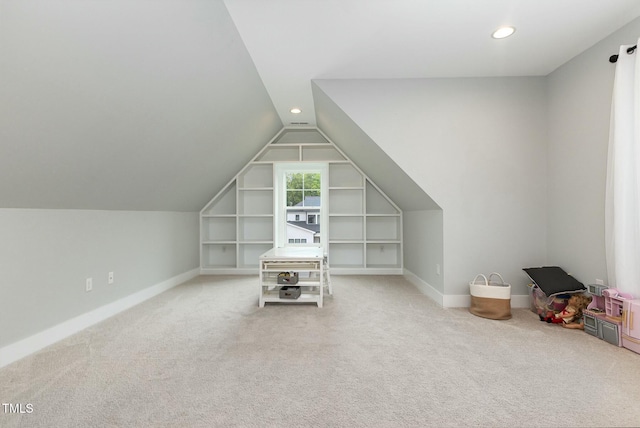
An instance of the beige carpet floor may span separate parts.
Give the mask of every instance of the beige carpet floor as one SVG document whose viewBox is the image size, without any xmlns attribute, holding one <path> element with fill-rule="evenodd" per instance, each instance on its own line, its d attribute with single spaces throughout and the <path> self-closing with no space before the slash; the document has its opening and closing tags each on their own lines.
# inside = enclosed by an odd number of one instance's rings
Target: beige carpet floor
<svg viewBox="0 0 640 428">
<path fill-rule="evenodd" d="M 30 404 L 32 413 L 18 414 L 0 411 L 0 427 L 515 427 L 597 427 L 640 426 L 640 355 L 612 345 L 582 332 L 540 322 L 535 314 L 525 309 L 514 309 L 511 320 L 495 321 L 472 316 L 466 309 L 442 309 L 400 276 L 333 276 L 334 293 L 321 309 L 309 304 L 268 304 L 260 310 L 257 304 L 257 277 L 203 277 L 193 279 L 144 303 L 0 370 L 0 402 Z"/>
</svg>

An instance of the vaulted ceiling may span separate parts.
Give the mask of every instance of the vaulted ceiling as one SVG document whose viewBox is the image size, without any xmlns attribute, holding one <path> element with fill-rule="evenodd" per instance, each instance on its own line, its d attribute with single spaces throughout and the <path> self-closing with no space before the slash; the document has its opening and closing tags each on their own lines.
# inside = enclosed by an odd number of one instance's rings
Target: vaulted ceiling
<svg viewBox="0 0 640 428">
<path fill-rule="evenodd" d="M 0 4 L 0 207 L 198 211 L 283 126 L 297 121 L 317 125 L 312 86 L 313 79 L 412 78 L 478 76 L 538 76 L 546 74 L 640 15 L 640 2 L 633 0 L 248 0 L 3 0 Z M 504 40 L 491 40 L 490 31 L 503 24 L 516 25 L 516 35 Z M 339 108 L 323 97 L 320 108 Z M 290 113 L 292 106 L 303 109 L 296 117 Z"/>
<path fill-rule="evenodd" d="M 3 0 L 0 4 L 0 201 L 1 207 L 198 211 L 282 126 L 259 75 L 222 1 L 124 0 L 95 1 L 91 0 Z"/>
<path fill-rule="evenodd" d="M 335 0 L 224 0 L 283 123 L 302 121 L 314 124 L 316 120 L 310 82 L 314 79 L 366 79 L 503 76 L 544 76 L 640 15 L 640 2 L 635 0 Z M 516 32 L 512 37 L 501 40 L 491 39 L 492 31 L 504 25 L 516 26 Z M 292 116 L 290 109 L 295 106 L 301 108 L 302 114 Z"/>
</svg>

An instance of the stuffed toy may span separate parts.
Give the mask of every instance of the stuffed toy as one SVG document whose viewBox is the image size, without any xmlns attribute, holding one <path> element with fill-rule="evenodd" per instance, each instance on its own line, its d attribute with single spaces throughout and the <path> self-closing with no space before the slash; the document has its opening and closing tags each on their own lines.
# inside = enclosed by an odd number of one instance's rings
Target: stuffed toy
<svg viewBox="0 0 640 428">
<path fill-rule="evenodd" d="M 540 314 L 539 316 L 541 321 L 546 321 L 547 323 L 562 324 L 563 327 L 577 329 L 584 329 L 584 326 L 582 314 L 591 301 L 591 296 L 580 294 L 574 294 L 569 299 L 565 308 L 557 313 L 549 311 L 544 315 Z"/>
</svg>

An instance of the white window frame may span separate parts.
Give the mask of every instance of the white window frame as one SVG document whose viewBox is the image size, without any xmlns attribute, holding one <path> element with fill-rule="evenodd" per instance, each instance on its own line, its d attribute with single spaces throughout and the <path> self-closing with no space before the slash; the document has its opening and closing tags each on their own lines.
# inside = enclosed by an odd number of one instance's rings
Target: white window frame
<svg viewBox="0 0 640 428">
<path fill-rule="evenodd" d="M 329 204 L 328 192 L 329 170 L 328 163 L 308 162 L 281 162 L 274 164 L 274 230 L 275 242 L 277 247 L 293 246 L 322 246 L 326 252 L 327 247 L 328 233 L 328 202 Z M 321 177 L 320 187 L 321 201 L 319 217 L 320 223 L 320 243 L 308 242 L 305 244 L 292 244 L 288 242 L 286 235 L 287 220 L 286 199 L 286 174 L 293 172 L 320 173 Z"/>
</svg>

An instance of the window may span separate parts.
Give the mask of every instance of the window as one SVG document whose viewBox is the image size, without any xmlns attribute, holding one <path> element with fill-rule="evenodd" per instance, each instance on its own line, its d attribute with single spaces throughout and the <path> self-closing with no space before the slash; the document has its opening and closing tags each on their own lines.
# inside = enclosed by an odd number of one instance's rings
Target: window
<svg viewBox="0 0 640 428">
<path fill-rule="evenodd" d="M 298 239 L 300 238 L 289 238 L 288 243 L 292 244 L 295 243 L 305 243 L 307 242 L 306 238 Z"/>
<path fill-rule="evenodd" d="M 323 204 L 323 197 L 327 195 L 325 179 L 328 175 L 328 165 L 317 163 L 283 163 L 275 165 L 276 177 L 274 188 L 276 196 L 276 206 L 274 211 L 276 228 L 276 245 L 299 245 L 324 244 L 326 231 L 324 225 L 325 208 Z"/>
<path fill-rule="evenodd" d="M 288 243 L 299 244 L 305 244 L 308 242 L 319 242 L 320 226 L 317 220 L 321 205 L 321 174 L 318 172 L 306 171 L 296 171 L 285 173 L 286 197 L 286 209 L 289 214 L 293 209 L 301 214 L 296 213 L 293 221 L 287 220 L 286 233 Z M 306 222 L 300 220 L 301 215 L 305 216 Z M 288 213 L 287 219 L 291 218 Z"/>
<path fill-rule="evenodd" d="M 321 192 L 320 188 L 321 174 L 319 173 L 293 172 L 286 174 L 287 207 L 320 207 Z"/>
</svg>

